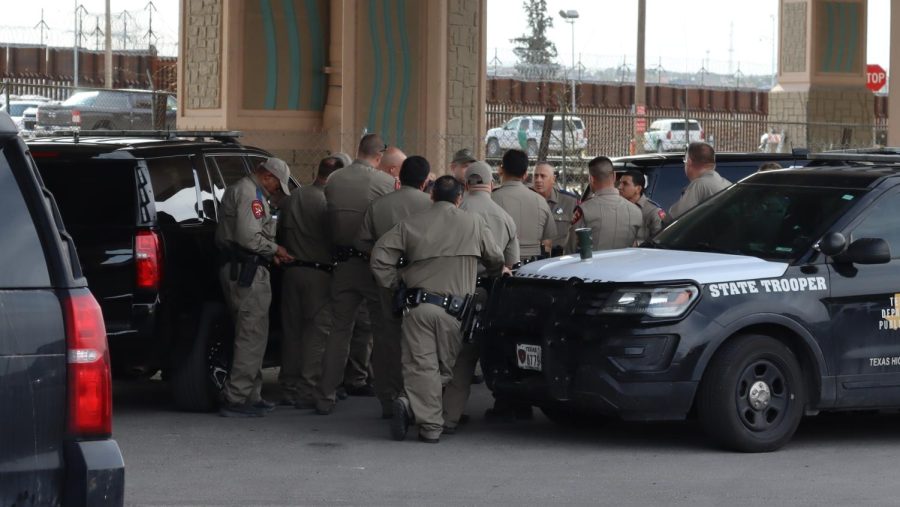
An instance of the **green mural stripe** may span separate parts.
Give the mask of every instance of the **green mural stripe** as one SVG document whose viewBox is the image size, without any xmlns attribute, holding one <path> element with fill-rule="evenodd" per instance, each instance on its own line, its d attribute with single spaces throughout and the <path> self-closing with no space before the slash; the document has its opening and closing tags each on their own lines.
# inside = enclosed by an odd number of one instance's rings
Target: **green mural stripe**
<svg viewBox="0 0 900 507">
<path fill-rule="evenodd" d="M 394 14 L 388 4 L 391 3 L 391 0 L 384 0 L 384 5 L 382 10 L 384 23 L 384 33 L 386 42 L 387 60 L 387 93 L 384 105 L 382 120 L 382 126 L 384 139 L 386 143 L 390 142 L 391 125 L 390 124 L 390 115 L 392 111 L 393 103 L 394 90 L 396 83 L 396 62 L 393 32 L 391 25 L 391 20 Z M 392 143 L 396 144 L 397 140 L 395 138 Z"/>
<path fill-rule="evenodd" d="M 832 67 L 831 65 L 834 53 L 834 43 L 835 31 L 834 12 L 833 8 L 834 6 L 832 2 L 827 2 L 825 5 L 827 21 L 826 38 L 827 40 L 825 54 L 823 55 L 822 66 L 822 71 L 826 72 L 830 72 Z"/>
<path fill-rule="evenodd" d="M 310 110 L 323 110 L 325 102 L 325 95 L 324 91 L 327 77 L 324 72 L 325 62 L 325 46 L 322 31 L 322 20 L 317 0 L 306 0 L 308 27 L 312 44 L 311 59 L 313 63 L 312 68 L 312 92 L 310 96 Z"/>
<path fill-rule="evenodd" d="M 842 72 L 844 68 L 845 53 L 847 45 L 846 36 L 848 32 L 846 25 L 847 21 L 844 3 L 836 3 L 835 7 L 837 11 L 838 29 L 838 34 L 840 38 L 838 41 L 835 62 L 833 69 L 836 72 Z"/>
<path fill-rule="evenodd" d="M 397 112 L 397 133 L 398 143 L 403 142 L 405 133 L 405 123 L 409 89 L 411 78 L 411 63 L 408 30 L 408 26 L 406 20 L 406 15 L 407 7 L 406 0 L 397 0 L 398 22 L 400 41 L 400 46 L 402 57 L 402 76 L 401 87 Z"/>
<path fill-rule="evenodd" d="M 381 91 L 380 89 L 382 77 L 381 72 L 381 60 L 382 58 L 376 20 L 376 0 L 370 0 L 368 3 L 368 16 L 373 55 L 372 61 L 374 65 L 374 77 L 372 85 L 372 94 L 367 125 L 370 132 L 377 132 L 376 117 L 376 109 Z"/>
<path fill-rule="evenodd" d="M 848 52 L 846 60 L 845 72 L 853 72 L 855 68 L 855 61 L 858 51 L 859 25 L 858 21 L 859 11 L 859 4 L 848 4 L 849 12 L 849 37 Z"/>
<path fill-rule="evenodd" d="M 274 18 L 271 5 L 270 0 L 261 0 L 260 4 L 261 8 L 264 27 L 264 34 L 266 42 L 266 84 L 265 109 L 275 109 L 277 90 L 277 50 L 275 36 Z"/>
<path fill-rule="evenodd" d="M 292 110 L 299 110 L 299 100 L 301 89 L 301 60 L 299 35 L 295 10 L 293 0 L 282 0 L 283 10 L 284 8 L 289 41 L 289 66 L 290 72 L 288 96 L 288 108 Z"/>
</svg>

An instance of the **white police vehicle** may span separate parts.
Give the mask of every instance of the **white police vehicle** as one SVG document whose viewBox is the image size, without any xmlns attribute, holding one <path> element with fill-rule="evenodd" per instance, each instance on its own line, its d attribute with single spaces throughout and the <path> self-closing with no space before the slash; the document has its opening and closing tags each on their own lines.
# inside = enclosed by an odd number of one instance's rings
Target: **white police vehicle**
<svg viewBox="0 0 900 507">
<path fill-rule="evenodd" d="M 673 420 L 696 416 L 710 436 L 724 447 L 747 452 L 774 451 L 790 441 L 803 415 L 825 410 L 900 408 L 900 166 L 892 166 L 871 155 L 820 156 L 811 164 L 832 165 L 755 174 L 694 209 L 642 247 L 596 253 L 586 260 L 572 255 L 531 263 L 495 285 L 479 331 L 483 347 L 482 365 L 495 396 L 540 407 L 552 420 L 569 423 L 589 413 L 618 416 L 627 420 Z"/>
</svg>

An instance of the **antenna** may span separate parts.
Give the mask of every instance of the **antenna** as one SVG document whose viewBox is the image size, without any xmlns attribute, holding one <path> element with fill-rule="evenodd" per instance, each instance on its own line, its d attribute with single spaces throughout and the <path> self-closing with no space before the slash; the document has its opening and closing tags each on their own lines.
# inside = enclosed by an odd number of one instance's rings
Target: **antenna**
<svg viewBox="0 0 900 507">
<path fill-rule="evenodd" d="M 39 22 L 33 28 L 40 28 L 40 45 L 43 46 L 44 44 L 44 30 L 50 28 L 44 20 L 44 9 L 41 9 L 41 18 Z"/>
<path fill-rule="evenodd" d="M 99 22 L 100 16 L 95 16 L 96 24 L 95 29 L 87 35 L 95 37 L 95 51 L 99 51 L 100 45 L 100 38 L 104 36 L 105 34 L 101 28 Z"/>
<path fill-rule="evenodd" d="M 82 44 L 86 38 L 82 28 L 83 20 L 84 16 L 88 15 L 88 11 L 83 4 L 79 4 L 75 11 L 75 14 L 77 18 L 77 24 L 78 36 L 77 38 L 78 44 Z"/>
<path fill-rule="evenodd" d="M 495 49 L 495 53 L 494 58 L 488 64 L 493 66 L 493 74 L 495 78 L 497 75 L 497 67 L 498 65 L 502 65 L 502 61 L 498 58 L 498 51 L 496 47 Z"/>
<path fill-rule="evenodd" d="M 155 40 L 159 39 L 154 32 L 152 26 L 153 12 L 157 10 L 152 0 L 147 3 L 144 9 L 148 11 L 149 19 L 148 31 L 144 34 L 148 42 L 148 46 L 152 47 Z"/>
<path fill-rule="evenodd" d="M 658 65 L 652 69 L 656 72 L 657 78 L 657 84 L 661 84 L 661 77 L 662 73 L 665 69 L 664 68 L 661 64 L 661 56 L 658 61 Z"/>
<path fill-rule="evenodd" d="M 741 80 L 743 76 L 742 70 L 741 72 L 740 67 L 740 62 L 738 62 L 737 70 L 734 75 L 736 82 L 736 88 L 740 88 L 741 86 Z"/>
<path fill-rule="evenodd" d="M 626 77 L 630 72 L 630 68 L 626 62 L 626 57 L 624 54 L 623 57 L 622 64 L 618 67 L 617 71 L 620 72 L 620 83 L 624 83 Z"/>
<path fill-rule="evenodd" d="M 700 63 L 702 63 L 701 67 L 699 71 L 701 79 L 701 86 L 705 86 L 705 76 L 709 73 L 708 69 L 709 57 L 709 50 L 706 50 L 706 56 L 705 60 Z"/>
<path fill-rule="evenodd" d="M 127 49 L 128 29 L 128 19 L 134 19 L 132 15 L 126 10 L 121 13 L 119 17 L 123 22 L 122 47 L 123 51 Z"/>
</svg>

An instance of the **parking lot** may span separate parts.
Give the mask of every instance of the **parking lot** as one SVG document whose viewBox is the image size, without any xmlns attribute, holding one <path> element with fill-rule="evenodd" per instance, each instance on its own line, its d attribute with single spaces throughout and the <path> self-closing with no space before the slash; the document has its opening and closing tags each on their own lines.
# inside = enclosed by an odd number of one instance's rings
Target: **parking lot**
<svg viewBox="0 0 900 507">
<path fill-rule="evenodd" d="M 438 446 L 419 443 L 412 438 L 400 444 L 389 439 L 386 421 L 378 419 L 378 404 L 371 398 L 352 398 L 340 403 L 333 415 L 324 417 L 291 408 L 280 408 L 264 419 L 224 419 L 213 415 L 173 411 L 164 383 L 155 380 L 116 384 L 114 432 L 126 461 L 126 505 L 677 505 L 896 505 L 900 487 L 896 480 L 896 456 L 900 451 L 900 419 L 897 415 L 851 414 L 807 418 L 790 444 L 778 453 L 742 454 L 713 450 L 695 422 L 644 424 L 614 422 L 600 428 L 571 430 L 555 425 L 536 411 L 535 421 L 503 424 L 485 422 L 482 415 L 492 400 L 484 386 L 476 386 L 469 410 L 473 420 L 455 435 L 446 435 Z"/>
</svg>

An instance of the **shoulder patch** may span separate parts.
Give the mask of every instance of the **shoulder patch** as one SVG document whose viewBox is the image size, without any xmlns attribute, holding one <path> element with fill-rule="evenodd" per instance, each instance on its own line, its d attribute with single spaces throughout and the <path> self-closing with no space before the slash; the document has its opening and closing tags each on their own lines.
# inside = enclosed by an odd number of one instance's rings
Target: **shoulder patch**
<svg viewBox="0 0 900 507">
<path fill-rule="evenodd" d="M 401 183 L 399 179 L 395 179 L 394 184 L 394 190 L 399 190 L 401 187 Z"/>
<path fill-rule="evenodd" d="M 666 217 L 666 214 L 664 210 L 660 208 L 657 211 L 657 213 L 660 219 L 664 221 L 665 221 Z"/>
<path fill-rule="evenodd" d="M 260 219 L 264 217 L 265 214 L 264 207 L 261 201 L 257 199 L 251 203 L 251 209 L 253 214 L 256 219 Z"/>
<path fill-rule="evenodd" d="M 571 224 L 573 225 L 580 221 L 583 217 L 583 212 L 580 206 L 580 205 L 575 207 Z"/>
</svg>

